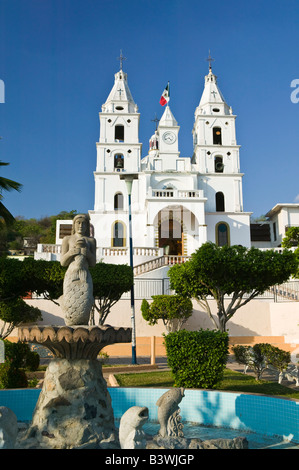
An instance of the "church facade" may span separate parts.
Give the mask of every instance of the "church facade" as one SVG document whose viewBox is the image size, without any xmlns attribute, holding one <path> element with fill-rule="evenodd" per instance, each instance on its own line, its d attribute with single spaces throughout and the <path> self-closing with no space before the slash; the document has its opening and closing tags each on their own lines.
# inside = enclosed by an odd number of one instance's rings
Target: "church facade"
<svg viewBox="0 0 299 470">
<path fill-rule="evenodd" d="M 109 262 L 128 262 L 129 232 L 129 204 L 131 204 L 133 246 L 139 261 L 167 254 L 174 256 L 188 257 L 206 241 L 211 241 L 220 246 L 225 244 L 251 246 L 250 233 L 250 212 L 243 212 L 242 173 L 240 168 L 239 147 L 236 140 L 236 117 L 222 95 L 211 66 L 204 82 L 203 92 L 196 109 L 193 130 L 193 155 L 187 158 L 180 157 L 179 136 L 180 127 L 168 104 L 164 108 L 154 135 L 150 138 L 147 155 L 142 158 L 142 147 L 138 135 L 140 115 L 129 88 L 127 74 L 121 69 L 115 76 L 113 87 L 99 114 L 100 134 L 97 144 L 97 162 L 94 174 L 95 184 L 95 194 L 94 209 L 89 211 L 98 249 L 98 259 Z M 127 180 L 131 178 L 131 194 L 129 198 Z"/>
</svg>

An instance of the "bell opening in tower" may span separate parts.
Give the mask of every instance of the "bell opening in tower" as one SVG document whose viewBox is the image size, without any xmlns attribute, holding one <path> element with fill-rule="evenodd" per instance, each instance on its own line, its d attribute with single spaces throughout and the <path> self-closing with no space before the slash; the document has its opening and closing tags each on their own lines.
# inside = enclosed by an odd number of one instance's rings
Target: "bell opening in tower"
<svg viewBox="0 0 299 470">
<path fill-rule="evenodd" d="M 213 130 L 213 144 L 216 145 L 222 145 L 222 144 L 221 127 L 214 127 Z"/>
</svg>

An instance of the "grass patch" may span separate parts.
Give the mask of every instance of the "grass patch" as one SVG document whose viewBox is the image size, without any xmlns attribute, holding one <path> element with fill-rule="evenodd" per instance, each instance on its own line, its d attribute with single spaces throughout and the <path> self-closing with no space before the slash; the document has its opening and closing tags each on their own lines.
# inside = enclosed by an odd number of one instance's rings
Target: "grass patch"
<svg viewBox="0 0 299 470">
<path fill-rule="evenodd" d="M 262 394 L 282 397 L 299 399 L 299 391 L 296 391 L 275 382 L 263 380 L 257 382 L 254 377 L 230 370 L 231 369 L 225 369 L 224 374 L 224 378 L 217 388 L 217 390 L 237 392 Z M 121 387 L 157 387 L 170 388 L 175 386 L 173 377 L 170 371 L 156 371 L 154 372 L 145 372 L 135 373 L 115 374 L 115 378 Z"/>
<path fill-rule="evenodd" d="M 172 377 L 171 372 L 167 371 L 156 371 L 152 372 L 148 372 L 128 373 L 115 374 L 115 377 L 119 385 L 123 387 L 165 387 L 170 388 L 174 386 L 174 381 Z"/>
</svg>

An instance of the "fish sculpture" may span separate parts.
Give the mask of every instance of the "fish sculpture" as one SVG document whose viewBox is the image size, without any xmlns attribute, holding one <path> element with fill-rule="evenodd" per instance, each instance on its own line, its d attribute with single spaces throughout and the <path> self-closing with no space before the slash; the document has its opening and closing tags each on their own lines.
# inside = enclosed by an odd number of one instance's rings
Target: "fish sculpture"
<svg viewBox="0 0 299 470">
<path fill-rule="evenodd" d="M 126 411 L 123 415 L 120 421 L 119 434 L 119 440 L 121 449 L 146 449 L 146 436 L 143 430 L 141 429 L 142 427 L 148 419 L 149 416 L 148 407 L 133 406 Z"/>
<path fill-rule="evenodd" d="M 180 422 L 181 418 L 179 415 L 180 409 L 178 405 L 181 401 L 184 396 L 184 388 L 173 388 L 164 393 L 158 400 L 156 403 L 158 407 L 158 420 L 160 425 L 160 429 L 158 434 L 162 437 L 170 436 L 174 436 L 183 437 L 183 433 L 182 430 L 183 426 Z"/>
</svg>

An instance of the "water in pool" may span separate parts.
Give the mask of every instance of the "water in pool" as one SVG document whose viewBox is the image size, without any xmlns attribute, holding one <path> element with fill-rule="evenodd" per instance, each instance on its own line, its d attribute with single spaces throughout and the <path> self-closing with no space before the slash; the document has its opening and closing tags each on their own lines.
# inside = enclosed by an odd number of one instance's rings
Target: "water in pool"
<svg viewBox="0 0 299 470">
<path fill-rule="evenodd" d="M 252 432 L 216 427 L 200 425 L 195 423 L 190 423 L 184 422 L 184 427 L 183 429 L 185 438 L 198 438 L 202 440 L 216 439 L 220 438 L 225 439 L 233 439 L 237 437 L 246 437 L 248 441 L 248 445 L 249 449 L 281 449 L 294 448 L 299 449 L 299 443 L 290 442 L 281 436 L 268 436 Z M 153 422 L 148 422 L 143 426 L 143 430 L 150 435 L 154 435 L 158 433 L 160 427 L 159 423 Z"/>
</svg>

